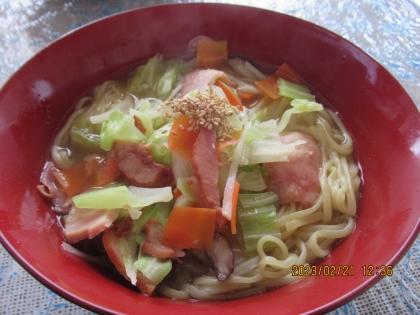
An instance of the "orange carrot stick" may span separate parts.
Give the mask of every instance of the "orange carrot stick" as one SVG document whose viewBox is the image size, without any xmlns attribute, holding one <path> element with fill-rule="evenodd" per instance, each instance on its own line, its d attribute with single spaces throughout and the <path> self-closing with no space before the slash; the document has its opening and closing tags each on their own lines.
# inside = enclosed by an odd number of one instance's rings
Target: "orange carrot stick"
<svg viewBox="0 0 420 315">
<path fill-rule="evenodd" d="M 237 229 L 236 228 L 236 220 L 237 208 L 237 204 L 240 186 L 238 182 L 236 180 L 235 182 L 233 192 L 232 205 L 231 224 L 231 230 L 232 234 L 236 234 Z"/>
<path fill-rule="evenodd" d="M 239 98 L 232 90 L 229 86 L 220 80 L 215 81 L 215 85 L 221 88 L 226 96 L 231 105 L 238 107 L 238 109 L 242 111 L 243 110 L 243 106 L 241 101 Z"/>
<path fill-rule="evenodd" d="M 204 68 L 213 67 L 221 65 L 227 61 L 228 56 L 227 41 L 219 41 L 199 40 L 197 43 L 196 68 Z"/>
<path fill-rule="evenodd" d="M 277 85 L 277 78 L 273 76 L 270 76 L 265 79 L 260 81 L 256 81 L 255 83 L 258 88 L 264 93 L 268 96 L 273 99 L 277 99 L 280 98 Z"/>
<path fill-rule="evenodd" d="M 176 206 L 172 211 L 164 227 L 162 244 L 169 247 L 179 249 L 190 248 L 194 248 L 206 250 L 210 250 L 213 240 L 213 236 L 215 231 L 217 211 L 214 209 Z"/>
<path fill-rule="evenodd" d="M 182 157 L 187 160 L 191 160 L 192 156 L 193 147 L 198 136 L 198 133 L 187 129 L 191 126 L 189 123 L 189 118 L 181 115 L 174 122 L 168 137 L 168 144 L 169 150 L 178 154 Z"/>
</svg>

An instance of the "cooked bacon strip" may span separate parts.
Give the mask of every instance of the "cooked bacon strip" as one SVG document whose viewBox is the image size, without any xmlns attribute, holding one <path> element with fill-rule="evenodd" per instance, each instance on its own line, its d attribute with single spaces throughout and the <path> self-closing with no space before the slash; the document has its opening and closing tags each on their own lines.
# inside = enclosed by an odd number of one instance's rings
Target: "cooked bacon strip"
<svg viewBox="0 0 420 315">
<path fill-rule="evenodd" d="M 146 239 L 141 248 L 142 253 L 146 253 L 158 258 L 170 258 L 183 257 L 185 254 L 185 252 L 168 247 L 162 245 L 163 229 L 162 227 L 157 219 L 151 219 L 143 226 L 142 230 L 146 235 Z"/>
<path fill-rule="evenodd" d="M 193 155 L 191 162 L 193 169 L 201 194 L 203 203 L 206 208 L 220 208 L 220 198 L 217 184 L 218 180 L 218 162 L 217 141 L 216 133 L 214 129 L 211 130 L 201 127 L 197 138 L 193 148 Z"/>
<path fill-rule="evenodd" d="M 236 84 L 230 80 L 226 74 L 222 71 L 215 70 L 211 69 L 203 70 L 197 69 L 185 75 L 180 95 L 181 98 L 190 92 L 196 89 L 199 92 L 206 92 L 210 85 L 213 85 L 219 79 L 224 82 L 231 86 L 236 86 Z"/>
<path fill-rule="evenodd" d="M 131 281 L 127 275 L 124 260 L 123 254 L 120 245 L 119 238 L 116 234 L 114 228 L 108 228 L 104 233 L 102 239 L 104 247 L 111 261 L 114 265 L 119 273 L 123 275 L 127 280 Z M 139 289 L 139 290 L 145 294 L 150 295 L 152 294 L 156 286 L 148 279 L 142 275 L 142 273 L 138 271 L 137 274 L 137 280 L 136 285 Z"/>
<path fill-rule="evenodd" d="M 289 162 L 281 162 L 267 163 L 263 166 L 269 174 L 269 178 L 267 182 L 268 190 L 275 192 L 279 197 L 280 203 L 298 202 L 307 207 L 312 206 L 316 199 L 320 191 L 319 173 L 322 163 L 322 152 L 315 139 L 309 134 L 301 132 L 289 132 L 281 135 L 281 141 L 286 144 L 292 143 L 298 140 L 305 140 L 307 143 L 296 146 L 296 151 L 288 154 Z"/>
<path fill-rule="evenodd" d="M 148 147 L 141 144 L 128 141 L 115 141 L 113 146 L 116 160 L 120 169 L 128 184 L 140 187 L 153 188 L 159 188 L 169 186 L 173 186 L 175 183 L 172 168 L 166 165 L 154 162 L 153 157 L 150 153 Z"/>
<path fill-rule="evenodd" d="M 85 209 L 73 208 L 69 213 L 65 221 L 65 225 L 63 232 L 65 237 L 70 244 L 76 243 L 84 239 L 92 239 L 111 226 L 118 216 L 120 211 L 117 209 Z"/>
</svg>

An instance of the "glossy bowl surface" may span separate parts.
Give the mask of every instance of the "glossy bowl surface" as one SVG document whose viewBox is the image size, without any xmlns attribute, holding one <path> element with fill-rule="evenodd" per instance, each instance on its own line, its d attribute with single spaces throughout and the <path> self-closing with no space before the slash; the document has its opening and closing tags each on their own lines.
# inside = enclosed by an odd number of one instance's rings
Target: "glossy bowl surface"
<svg viewBox="0 0 420 315">
<path fill-rule="evenodd" d="M 354 45 L 333 33 L 305 21 L 270 11 L 253 8 L 219 4 L 175 4 L 151 7 L 130 11 L 97 21 L 67 35 L 48 46 L 29 61 L 7 82 L 0 92 L 0 179 L 2 186 L 0 197 L 0 241 L 19 263 L 41 282 L 64 297 L 96 312 L 118 314 L 271 314 L 291 314 L 328 311 L 355 297 L 381 279 L 379 275 L 369 277 L 362 274 L 362 266 L 370 265 L 377 267 L 396 264 L 407 250 L 419 232 L 420 202 L 420 126 L 418 110 L 400 84 L 378 63 Z M 324 104 L 338 112 L 354 138 L 357 159 L 363 171 L 363 184 L 355 231 L 322 262 L 326 265 L 347 266 L 353 270 L 352 275 L 347 277 L 309 277 L 290 285 L 259 295 L 240 300 L 211 302 L 174 301 L 170 299 L 145 297 L 135 290 L 118 282 L 85 262 L 69 254 L 61 248 L 62 237 L 55 216 L 36 190 L 42 168 L 47 158 L 52 137 L 78 98 L 106 79 L 115 77 L 157 53 L 170 57 L 183 54 L 190 39 L 199 35 L 206 35 L 217 40 L 228 40 L 230 54 L 244 56 L 256 61 L 279 66 L 284 60 L 293 66 L 318 94 L 324 96 Z"/>
</svg>

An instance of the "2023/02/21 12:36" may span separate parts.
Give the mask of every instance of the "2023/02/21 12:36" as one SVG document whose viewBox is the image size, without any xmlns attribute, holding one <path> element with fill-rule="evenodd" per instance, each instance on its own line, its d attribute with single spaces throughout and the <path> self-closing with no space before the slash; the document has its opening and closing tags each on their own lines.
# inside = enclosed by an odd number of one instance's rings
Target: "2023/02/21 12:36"
<svg viewBox="0 0 420 315">
<path fill-rule="evenodd" d="M 354 272 L 355 270 L 354 265 L 293 265 L 292 268 L 292 276 L 345 276 L 354 276 Z M 372 265 L 362 265 L 362 276 L 373 276 L 377 275 L 382 276 L 393 276 L 393 266 L 389 265 L 374 266 Z"/>
</svg>

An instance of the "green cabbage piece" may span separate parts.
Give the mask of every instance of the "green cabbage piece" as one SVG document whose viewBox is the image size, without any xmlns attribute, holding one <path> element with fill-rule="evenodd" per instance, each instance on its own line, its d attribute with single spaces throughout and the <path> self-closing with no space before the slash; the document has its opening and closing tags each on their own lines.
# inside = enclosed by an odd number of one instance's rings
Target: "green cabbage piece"
<svg viewBox="0 0 420 315">
<path fill-rule="evenodd" d="M 322 104 L 304 99 L 294 99 L 291 103 L 292 108 L 289 109 L 284 112 L 281 119 L 278 124 L 278 133 L 281 133 L 286 127 L 290 119 L 292 114 L 308 113 L 311 112 L 324 110 Z"/>
<path fill-rule="evenodd" d="M 129 93 L 132 93 L 138 96 L 150 97 L 154 97 L 162 99 L 166 99 L 178 83 L 180 83 L 183 76 L 192 70 L 192 65 L 181 60 L 164 60 L 161 54 L 151 58 L 150 58 L 146 64 L 138 67 L 128 81 L 128 87 Z"/>
<path fill-rule="evenodd" d="M 123 208 L 127 209 L 132 208 L 145 207 L 157 202 L 166 202 L 172 200 L 173 196 L 171 187 L 155 188 L 143 188 L 131 186 L 129 188 L 125 186 L 116 186 L 114 187 L 110 187 L 93 190 L 74 196 L 72 200 L 76 207 L 80 208 L 99 209 L 118 209 Z"/>
<path fill-rule="evenodd" d="M 240 167 L 237 174 L 237 180 L 240 185 L 241 190 L 253 192 L 260 192 L 264 191 L 267 187 L 264 179 L 264 175 L 267 176 L 266 172 L 261 166 L 257 165 L 252 165 L 250 166 Z"/>
<path fill-rule="evenodd" d="M 108 151 L 112 149 L 113 143 L 116 140 L 126 140 L 136 142 L 146 141 L 147 137 L 137 129 L 134 123 L 134 119 L 131 115 L 127 114 L 123 114 L 120 110 L 116 109 L 111 114 L 108 120 L 103 123 L 100 136 L 100 146 L 103 150 Z"/>
<path fill-rule="evenodd" d="M 256 251 L 258 242 L 261 237 L 265 235 L 271 235 L 280 237 L 280 230 L 277 221 L 278 198 L 276 194 L 272 192 L 264 192 L 266 193 L 246 194 L 239 194 L 238 199 L 237 213 L 238 231 L 239 240 L 242 247 L 245 252 Z M 268 249 L 273 248 L 274 244 L 266 242 L 263 248 Z"/>
<path fill-rule="evenodd" d="M 315 95 L 313 95 L 308 87 L 304 85 L 290 82 L 281 78 L 279 78 L 277 82 L 278 89 L 279 91 L 279 95 L 287 97 L 293 99 L 306 99 L 310 101 L 315 101 Z"/>
<path fill-rule="evenodd" d="M 163 259 L 157 258 L 153 256 L 145 254 L 140 251 L 138 255 L 138 259 L 134 262 L 134 267 L 143 274 L 143 276 L 149 279 L 153 284 L 157 285 L 168 275 L 172 268 L 172 263 L 171 259 Z"/>
<path fill-rule="evenodd" d="M 70 137 L 73 143 L 81 146 L 85 149 L 91 152 L 101 152 L 102 150 L 100 147 L 100 135 L 101 127 L 97 125 L 92 124 L 88 118 L 80 117 L 75 119 L 72 126 L 70 130 Z"/>
</svg>

